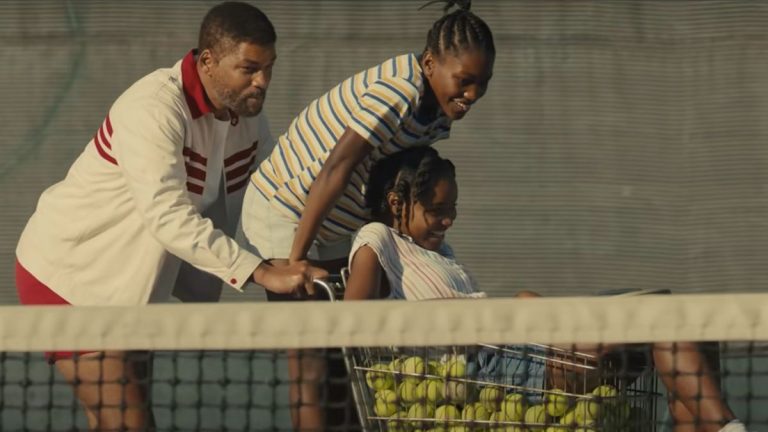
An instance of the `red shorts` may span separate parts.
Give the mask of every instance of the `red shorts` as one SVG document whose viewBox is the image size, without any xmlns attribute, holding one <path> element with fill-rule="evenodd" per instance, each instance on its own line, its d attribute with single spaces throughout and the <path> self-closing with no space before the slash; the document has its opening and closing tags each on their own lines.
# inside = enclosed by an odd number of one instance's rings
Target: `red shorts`
<svg viewBox="0 0 768 432">
<path fill-rule="evenodd" d="M 21 265 L 17 259 L 15 268 L 16 278 L 16 285 L 20 303 L 24 305 L 69 305 L 69 303 L 58 295 L 45 285 L 38 280 Z M 52 364 L 61 359 L 72 358 L 75 353 L 62 351 L 63 352 L 45 352 L 46 359 Z M 78 352 L 78 354 L 83 354 L 88 352 Z"/>
</svg>

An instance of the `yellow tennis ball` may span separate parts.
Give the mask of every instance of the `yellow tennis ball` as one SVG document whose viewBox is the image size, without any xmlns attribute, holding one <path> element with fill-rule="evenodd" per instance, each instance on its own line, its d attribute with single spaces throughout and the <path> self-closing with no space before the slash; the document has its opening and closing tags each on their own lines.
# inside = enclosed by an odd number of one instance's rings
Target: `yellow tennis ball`
<svg viewBox="0 0 768 432">
<path fill-rule="evenodd" d="M 402 358 L 394 358 L 388 365 L 389 369 L 393 372 L 398 373 L 402 372 L 402 368 L 403 360 Z"/>
<path fill-rule="evenodd" d="M 491 412 L 486 409 L 482 403 L 477 402 L 473 404 L 467 404 L 464 408 L 462 412 L 462 419 L 467 421 L 482 420 L 480 421 L 490 420 Z"/>
<path fill-rule="evenodd" d="M 374 411 L 378 417 L 389 417 L 395 414 L 398 408 L 397 403 L 397 394 L 391 390 L 386 389 L 380 391 L 375 394 Z"/>
<path fill-rule="evenodd" d="M 593 395 L 598 396 L 602 398 L 606 398 L 605 402 L 614 402 L 619 393 L 617 389 L 614 386 L 606 384 L 607 385 L 601 385 L 595 388 L 592 392 Z"/>
<path fill-rule="evenodd" d="M 567 396 L 563 394 L 563 390 L 558 389 L 554 389 L 551 391 L 555 393 L 550 393 L 545 396 L 545 401 L 546 410 L 547 414 L 553 417 L 560 417 L 564 415 L 568 409 L 569 405 L 569 400 Z"/>
<path fill-rule="evenodd" d="M 410 423 L 411 427 L 416 428 L 420 428 L 429 422 L 422 421 L 422 419 L 434 419 L 434 408 L 428 405 L 421 403 L 417 403 L 410 406 L 408 410 L 408 418 L 412 420 Z"/>
<path fill-rule="evenodd" d="M 448 420 L 456 420 L 461 418 L 461 415 L 459 411 L 455 406 L 451 405 L 440 405 L 435 411 L 434 416 L 435 420 L 444 422 Z"/>
<path fill-rule="evenodd" d="M 392 432 L 406 432 L 408 429 L 408 425 L 406 419 L 408 419 L 408 414 L 404 411 L 400 411 L 389 418 L 391 419 L 387 421 L 387 431 Z"/>
<path fill-rule="evenodd" d="M 431 360 L 427 362 L 427 373 L 430 375 L 441 376 L 441 374 L 442 366 L 440 362 L 436 360 Z"/>
<path fill-rule="evenodd" d="M 539 431 L 543 429 L 546 421 L 546 410 L 544 404 L 537 404 L 529 407 L 525 412 L 524 421 L 526 425 L 526 429 L 533 431 Z"/>
<path fill-rule="evenodd" d="M 575 408 L 571 408 L 570 410 L 566 411 L 566 412 L 560 419 L 559 424 L 563 425 L 572 426 L 576 425 L 576 417 Z"/>
<path fill-rule="evenodd" d="M 453 403 L 462 404 L 466 403 L 467 397 L 467 384 L 463 382 L 451 381 L 445 381 L 443 388 L 443 395 L 446 400 Z"/>
<path fill-rule="evenodd" d="M 501 404 L 501 411 L 504 415 L 504 418 L 509 421 L 522 421 L 527 408 L 527 401 L 523 395 L 518 393 L 511 393 L 505 397 Z"/>
<path fill-rule="evenodd" d="M 503 392 L 501 388 L 490 386 L 481 389 L 479 395 L 479 401 L 490 411 L 494 412 L 498 411 L 500 403 L 503 398 Z"/>
<path fill-rule="evenodd" d="M 372 369 L 384 371 L 386 372 L 367 371 L 366 376 L 366 382 L 369 387 L 374 390 L 377 391 L 385 389 L 390 389 L 394 388 L 394 380 L 391 374 L 390 375 L 388 365 L 382 364 L 376 364 L 371 367 Z"/>
<path fill-rule="evenodd" d="M 466 373 L 466 361 L 463 355 L 451 355 L 447 360 L 444 367 L 445 368 L 444 373 L 445 376 L 451 378 L 461 378 L 465 377 Z"/>
<path fill-rule="evenodd" d="M 491 422 L 491 429 L 500 427 L 499 422 L 504 421 L 505 421 L 505 416 L 502 412 L 498 411 L 496 411 L 491 413 L 489 417 L 489 421 Z"/>
<path fill-rule="evenodd" d="M 403 374 L 419 375 L 419 377 L 406 375 L 404 379 L 420 379 L 420 375 L 424 375 L 425 369 L 425 365 L 423 359 L 413 356 L 415 357 L 410 357 L 404 360 L 402 366 L 401 370 Z"/>
<path fill-rule="evenodd" d="M 430 403 L 435 404 L 443 400 L 443 383 L 437 379 L 426 379 L 418 384 L 416 388 L 416 396 L 418 401 L 426 401 Z"/>
<path fill-rule="evenodd" d="M 575 414 L 575 421 L 580 426 L 589 426 L 595 424 L 600 414 L 601 408 L 597 402 L 590 400 L 579 400 L 574 408 Z"/>
<path fill-rule="evenodd" d="M 415 381 L 406 380 L 399 385 L 397 394 L 399 395 L 400 399 L 405 405 L 409 405 L 414 403 L 419 400 L 417 392 L 417 387 L 419 383 Z"/>
</svg>

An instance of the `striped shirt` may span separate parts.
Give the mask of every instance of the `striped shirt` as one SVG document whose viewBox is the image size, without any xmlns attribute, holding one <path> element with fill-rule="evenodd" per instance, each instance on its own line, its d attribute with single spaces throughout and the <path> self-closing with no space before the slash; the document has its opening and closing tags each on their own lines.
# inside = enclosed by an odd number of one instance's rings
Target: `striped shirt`
<svg viewBox="0 0 768 432">
<path fill-rule="evenodd" d="M 363 246 L 369 246 L 376 254 L 389 282 L 391 299 L 421 300 L 451 298 L 485 297 L 485 293 L 476 291 L 474 279 L 455 259 L 452 249 L 445 242 L 439 251 L 431 251 L 416 244 L 408 237 L 381 223 L 374 222 L 366 225 L 356 234 L 352 247 L 349 260 L 350 269 L 356 251 Z"/>
<path fill-rule="evenodd" d="M 375 149 L 354 169 L 348 186 L 320 228 L 319 238 L 328 241 L 348 237 L 369 220 L 369 212 L 365 205 L 364 190 L 371 165 L 380 158 L 410 147 L 429 145 L 450 135 L 451 121 L 442 114 L 430 122 L 422 122 L 416 117 L 424 90 L 424 78 L 416 54 L 406 54 L 389 59 L 381 64 L 361 72 L 347 79 L 314 101 L 293 120 L 286 133 L 279 137 L 276 148 L 251 177 L 252 183 L 267 199 L 274 200 L 286 215 L 297 220 L 304 208 L 309 189 L 322 167 L 330 152 L 347 127 L 364 137 Z"/>
</svg>

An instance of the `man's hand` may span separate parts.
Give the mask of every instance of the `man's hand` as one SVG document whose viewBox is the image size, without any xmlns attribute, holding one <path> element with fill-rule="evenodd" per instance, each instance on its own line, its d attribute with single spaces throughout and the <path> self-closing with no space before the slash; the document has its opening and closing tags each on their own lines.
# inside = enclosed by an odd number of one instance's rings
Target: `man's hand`
<svg viewBox="0 0 768 432">
<path fill-rule="evenodd" d="M 254 281 L 263 286 L 270 291 L 281 294 L 293 294 L 299 297 L 313 295 L 315 291 L 313 281 L 316 279 L 328 278 L 328 272 L 323 269 L 311 266 L 307 261 L 299 261 L 284 265 L 274 265 L 265 261 L 256 268 L 253 275 Z"/>
</svg>

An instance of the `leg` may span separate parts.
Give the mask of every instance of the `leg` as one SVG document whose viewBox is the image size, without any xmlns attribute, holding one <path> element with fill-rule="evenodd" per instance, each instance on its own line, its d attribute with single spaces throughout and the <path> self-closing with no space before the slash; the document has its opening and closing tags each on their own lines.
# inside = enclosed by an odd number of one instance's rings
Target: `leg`
<svg viewBox="0 0 768 432">
<path fill-rule="evenodd" d="M 69 383 L 75 386 L 75 395 L 85 410 L 90 430 L 119 431 L 139 431 L 154 430 L 154 421 L 148 401 L 149 387 L 149 355 L 145 353 L 114 351 L 99 353 L 88 353 L 72 359 L 59 359 L 56 363 L 57 369 Z"/>
<path fill-rule="evenodd" d="M 323 394 L 323 388 L 327 366 L 322 350 L 288 350 L 288 359 L 290 409 L 293 429 L 299 431 L 321 431 L 325 429 L 325 418 Z"/>
<path fill-rule="evenodd" d="M 325 418 L 323 406 L 322 393 L 326 368 L 326 362 L 321 350 L 288 350 L 287 355 L 289 386 L 289 398 L 291 417 L 293 429 L 299 431 L 320 431 L 325 429 Z M 277 295 L 267 291 L 267 297 L 269 301 L 290 301 L 296 299 L 286 295 Z M 284 259 L 271 259 L 270 263 L 277 266 L 282 265 L 287 265 L 288 261 Z"/>
<path fill-rule="evenodd" d="M 736 417 L 723 400 L 719 383 L 698 344 L 687 342 L 655 343 L 653 347 L 654 362 L 658 373 L 670 394 L 670 411 L 676 423 L 675 431 L 689 431 L 698 430 L 704 432 L 715 432 L 721 429 L 724 424 Z"/>
</svg>

